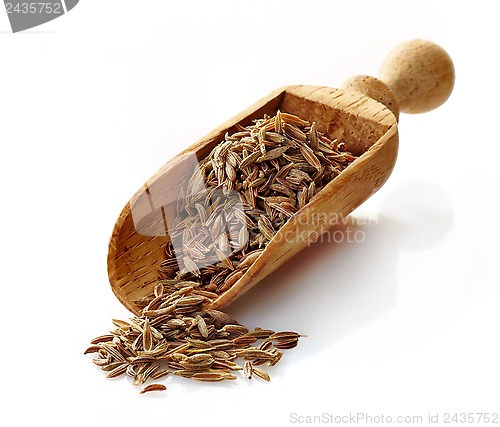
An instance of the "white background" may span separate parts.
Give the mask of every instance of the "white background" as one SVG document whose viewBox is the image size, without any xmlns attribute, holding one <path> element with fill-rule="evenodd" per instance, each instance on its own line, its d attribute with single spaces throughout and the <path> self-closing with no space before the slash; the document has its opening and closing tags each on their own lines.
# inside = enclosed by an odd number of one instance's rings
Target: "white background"
<svg viewBox="0 0 500 427">
<path fill-rule="evenodd" d="M 382 1 L 214 1 L 168 2 L 162 1 L 84 0 L 67 15 L 30 31 L 11 35 L 6 14 L 0 14 L 0 133 L 2 329 L 1 348 L 4 425 L 90 426 L 201 425 L 290 425 L 291 414 L 305 415 L 364 413 L 395 416 L 464 412 L 500 412 L 499 275 L 498 60 L 499 23 L 492 2 Z M 454 59 L 457 77 L 454 93 L 446 104 L 432 113 L 400 117 L 400 154 L 393 174 L 383 189 L 352 214 L 365 239 L 363 243 L 319 243 L 306 250 L 230 307 L 230 313 L 248 326 L 299 331 L 308 335 L 271 370 L 272 383 L 242 379 L 230 384 L 193 383 L 178 377 L 166 378 L 167 392 L 141 397 L 128 379 L 108 380 L 83 352 L 91 338 L 107 331 L 112 317 L 125 318 L 129 315 L 112 294 L 106 275 L 107 241 L 120 210 L 142 183 L 173 155 L 278 86 L 300 83 L 338 87 L 352 74 L 375 74 L 385 55 L 396 43 L 413 38 L 426 38 L 443 45 Z"/>
</svg>

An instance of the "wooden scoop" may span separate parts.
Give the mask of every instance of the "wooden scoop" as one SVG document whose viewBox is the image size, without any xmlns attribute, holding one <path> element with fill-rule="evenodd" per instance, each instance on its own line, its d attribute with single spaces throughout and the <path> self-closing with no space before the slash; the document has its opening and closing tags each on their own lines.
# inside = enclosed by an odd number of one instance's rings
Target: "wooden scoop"
<svg viewBox="0 0 500 427">
<path fill-rule="evenodd" d="M 424 40 L 412 40 L 399 45 L 389 55 L 382 66 L 379 79 L 368 76 L 356 76 L 345 83 L 342 90 L 331 88 L 299 85 L 280 88 L 225 123 L 168 162 L 145 184 L 125 206 L 116 223 L 109 245 L 108 266 L 109 279 L 114 293 L 129 310 L 136 314 L 141 310 L 134 302 L 152 293 L 158 277 L 159 264 L 166 259 L 165 247 L 169 239 L 167 223 L 172 204 L 178 203 L 179 183 L 182 177 L 195 171 L 198 160 L 206 157 L 217 144 L 223 140 L 226 133 L 236 132 L 236 124 L 246 126 L 266 114 L 272 116 L 278 111 L 290 113 L 317 124 L 317 129 L 328 136 L 345 142 L 347 150 L 359 156 L 350 166 L 328 184 L 303 208 L 296 213 L 276 234 L 259 257 L 241 278 L 211 304 L 211 308 L 224 308 L 300 251 L 323 232 L 340 221 L 381 187 L 388 178 L 395 164 L 398 148 L 398 131 L 397 124 L 399 112 L 416 113 L 432 110 L 442 104 L 451 93 L 454 82 L 454 66 L 449 56 L 440 46 Z"/>
</svg>

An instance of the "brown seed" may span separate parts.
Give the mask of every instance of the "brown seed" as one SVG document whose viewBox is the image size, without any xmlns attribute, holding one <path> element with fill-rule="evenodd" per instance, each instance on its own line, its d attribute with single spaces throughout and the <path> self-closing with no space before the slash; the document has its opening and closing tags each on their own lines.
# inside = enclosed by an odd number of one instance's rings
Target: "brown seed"
<svg viewBox="0 0 500 427">
<path fill-rule="evenodd" d="M 227 352 L 220 350 L 212 350 L 214 351 L 210 351 L 209 355 L 210 354 L 216 359 L 221 359 L 226 360 L 230 358 L 229 352 L 228 354 Z"/>
<path fill-rule="evenodd" d="M 129 364 L 126 371 L 127 376 L 134 378 L 137 373 L 135 372 L 134 365 L 130 364 Z"/>
<path fill-rule="evenodd" d="M 170 328 L 181 328 L 186 327 L 186 324 L 182 319 L 174 318 L 173 319 L 166 317 L 165 320 L 166 321 L 162 324 Z"/>
<path fill-rule="evenodd" d="M 280 111 L 278 110 L 274 119 L 274 129 L 276 133 L 281 134 L 282 134 L 283 130 L 283 125 Z"/>
<path fill-rule="evenodd" d="M 273 358 L 269 361 L 268 362 L 269 365 L 272 366 L 276 365 L 281 359 L 283 354 L 282 352 L 277 352 Z"/>
<path fill-rule="evenodd" d="M 212 343 L 202 340 L 191 337 L 186 337 L 185 339 L 190 345 L 190 347 L 201 349 L 206 349 L 212 347 Z"/>
<path fill-rule="evenodd" d="M 259 339 L 264 339 L 269 338 L 273 333 L 274 335 L 274 331 L 270 330 L 256 329 L 255 330 L 248 333 L 248 335 L 251 335 Z"/>
<path fill-rule="evenodd" d="M 248 333 L 248 329 L 245 326 L 237 324 L 227 324 L 220 330 L 222 331 L 226 331 L 230 333 L 230 334 L 243 335 Z M 230 342 L 227 340 L 225 340 L 225 342 Z"/>
<path fill-rule="evenodd" d="M 183 257 L 183 262 L 187 270 L 193 273 L 194 275 L 199 277 L 200 276 L 200 272 L 196 264 L 191 258 L 187 257 Z"/>
<path fill-rule="evenodd" d="M 199 296 L 190 296 L 188 297 L 184 297 L 178 300 L 176 304 L 178 309 L 180 307 L 184 307 L 188 306 L 189 307 L 198 305 L 204 302 L 206 298 Z"/>
<path fill-rule="evenodd" d="M 170 372 L 169 370 L 163 369 L 162 370 L 158 370 L 149 376 L 153 380 L 157 380 L 168 375 Z"/>
<path fill-rule="evenodd" d="M 197 364 L 210 365 L 214 361 L 213 357 L 209 354 L 202 353 L 200 354 L 196 354 L 188 357 L 187 362 L 190 364 Z"/>
<path fill-rule="evenodd" d="M 301 127 L 305 127 L 309 125 L 309 122 L 289 113 L 281 113 L 281 117 L 282 119 L 285 123 Z"/>
<path fill-rule="evenodd" d="M 133 384 L 134 386 L 138 386 L 144 383 L 144 379 L 143 374 L 139 373 L 137 373 L 134 378 L 133 380 Z"/>
<path fill-rule="evenodd" d="M 270 377 L 268 373 L 267 373 L 261 369 L 256 367 L 253 367 L 253 373 L 262 379 L 263 379 L 266 381 L 270 381 Z"/>
<path fill-rule="evenodd" d="M 268 205 L 272 208 L 279 212 L 287 217 L 289 217 L 293 216 L 294 212 L 291 211 L 284 208 L 280 205 L 276 203 L 269 203 Z"/>
<path fill-rule="evenodd" d="M 300 149 L 301 153 L 306 161 L 309 163 L 318 170 L 321 170 L 321 163 L 314 153 L 310 148 L 305 146 L 301 146 Z"/>
<path fill-rule="evenodd" d="M 162 282 L 160 282 L 155 286 L 154 291 L 154 295 L 157 297 L 161 297 L 163 294 L 164 290 L 164 286 Z"/>
<path fill-rule="evenodd" d="M 156 358 L 152 356 L 136 356 L 138 357 L 134 357 L 128 360 L 130 364 L 137 364 L 148 363 L 156 361 Z"/>
<path fill-rule="evenodd" d="M 125 356 L 120 353 L 114 346 L 108 343 L 101 343 L 100 346 L 101 346 L 101 350 L 106 352 L 106 353 L 117 361 L 125 361 Z"/>
<path fill-rule="evenodd" d="M 270 186 L 270 188 L 271 190 L 284 194 L 290 197 L 294 197 L 295 193 L 291 189 L 284 185 L 277 183 L 275 183 Z"/>
<path fill-rule="evenodd" d="M 99 351 L 101 347 L 97 345 L 92 345 L 85 350 L 84 354 L 88 354 L 95 353 Z"/>
<path fill-rule="evenodd" d="M 284 126 L 284 134 L 291 139 L 297 142 L 302 143 L 307 141 L 307 137 L 305 133 L 303 132 L 297 127 L 286 123 Z"/>
<path fill-rule="evenodd" d="M 252 377 L 253 372 L 253 368 L 251 362 L 247 361 L 246 361 L 244 365 L 243 371 L 245 376 L 249 379 L 253 378 Z"/>
<path fill-rule="evenodd" d="M 239 356 L 244 358 L 247 359 L 260 359 L 269 360 L 273 359 L 274 355 L 266 351 L 254 348 L 249 348 L 247 349 L 241 350 L 238 354 Z"/>
<path fill-rule="evenodd" d="M 265 340 L 260 344 L 258 348 L 261 350 L 270 350 L 272 347 L 272 342 L 268 340 Z"/>
<path fill-rule="evenodd" d="M 101 367 L 101 370 L 109 372 L 110 371 L 111 371 L 117 367 L 121 366 L 124 362 L 118 361 L 120 362 L 112 362 L 108 364 Z"/>
<path fill-rule="evenodd" d="M 148 378 L 152 377 L 153 374 L 160 369 L 160 366 L 156 364 L 151 364 L 143 373 L 143 378 L 145 382 Z"/>
<path fill-rule="evenodd" d="M 121 363 L 121 364 L 117 366 L 113 369 L 107 374 L 107 378 L 114 378 L 119 376 L 125 373 L 127 369 L 128 366 L 127 363 Z"/>
<path fill-rule="evenodd" d="M 112 341 L 114 337 L 114 335 L 101 335 L 91 340 L 91 344 L 97 344 L 105 342 Z"/>
<path fill-rule="evenodd" d="M 191 376 L 191 378 L 201 381 L 204 381 L 213 382 L 225 380 L 234 380 L 238 378 L 234 375 L 226 373 L 213 372 L 199 372 L 201 373 L 196 373 Z"/>
<path fill-rule="evenodd" d="M 267 222 L 264 218 L 266 217 L 261 216 L 261 219 L 258 220 L 258 227 L 260 231 L 268 241 L 272 240 L 275 234 L 275 230 L 272 228 L 272 224 L 270 227 L 268 224 L 268 219 Z"/>
<path fill-rule="evenodd" d="M 150 325 L 148 319 L 146 319 L 143 328 L 144 326 L 143 335 L 143 347 L 145 351 L 149 351 L 152 349 L 153 345 L 153 339 Z"/>
<path fill-rule="evenodd" d="M 217 294 L 213 292 L 209 292 L 204 290 L 197 290 L 193 292 L 194 295 L 198 295 L 212 300 L 218 297 L 218 294 Z"/>
<path fill-rule="evenodd" d="M 258 163 L 265 161 L 276 159 L 280 157 L 287 151 L 289 147 L 285 146 L 283 147 L 279 147 L 274 149 L 259 157 L 256 161 Z"/>
<path fill-rule="evenodd" d="M 150 384 L 142 389 L 140 393 L 141 394 L 154 391 L 164 391 L 166 390 L 166 386 L 161 384 Z"/>
<path fill-rule="evenodd" d="M 247 268 L 251 266 L 258 258 L 261 254 L 262 254 L 263 250 L 256 250 L 246 255 L 244 259 L 239 263 L 238 268 L 240 269 Z"/>
<path fill-rule="evenodd" d="M 169 356 L 175 354 L 181 354 L 188 349 L 191 345 L 189 342 L 187 343 L 181 344 L 173 349 L 166 353 L 165 356 Z"/>
<path fill-rule="evenodd" d="M 283 340 L 294 339 L 294 338 L 298 339 L 301 335 L 295 332 L 276 332 L 269 336 L 270 341 L 271 340 Z"/>
<path fill-rule="evenodd" d="M 144 316 L 151 317 L 156 317 L 164 315 L 169 314 L 175 310 L 176 308 L 176 304 L 172 304 L 168 306 L 168 307 L 156 310 L 147 310 L 142 312 L 143 317 Z"/>
<path fill-rule="evenodd" d="M 316 123 L 312 123 L 309 134 L 310 136 L 310 141 L 311 149 L 315 152 L 319 150 L 319 141 Z"/>
<path fill-rule="evenodd" d="M 298 343 L 298 339 L 297 338 L 293 338 L 284 340 L 286 339 L 281 340 L 273 341 L 274 346 L 279 349 L 290 349 L 296 347 Z"/>
<path fill-rule="evenodd" d="M 258 338 L 252 335 L 242 335 L 232 340 L 235 345 L 243 345 L 247 346 L 252 344 L 256 342 L 258 339 Z"/>
<path fill-rule="evenodd" d="M 122 329 L 126 329 L 130 327 L 130 325 L 128 322 L 121 320 L 116 319 L 112 319 L 113 324 L 119 328 Z"/>
<path fill-rule="evenodd" d="M 196 316 L 198 329 L 200 333 L 204 338 L 208 338 L 209 334 L 208 328 L 204 319 L 199 315 Z"/>
<path fill-rule="evenodd" d="M 220 369 L 226 369 L 234 371 L 237 371 L 242 369 L 242 367 L 235 363 L 229 360 L 215 360 L 211 366 L 209 367 L 213 370 L 217 368 Z"/>
<path fill-rule="evenodd" d="M 257 151 L 250 154 L 250 155 L 243 159 L 240 165 L 240 168 L 243 169 L 256 162 L 256 161 L 261 155 L 261 153 Z"/>
<path fill-rule="evenodd" d="M 220 288 L 219 292 L 223 292 L 230 288 L 243 276 L 245 272 L 240 269 L 241 270 L 236 270 L 229 274 L 223 283 L 223 284 Z"/>
</svg>

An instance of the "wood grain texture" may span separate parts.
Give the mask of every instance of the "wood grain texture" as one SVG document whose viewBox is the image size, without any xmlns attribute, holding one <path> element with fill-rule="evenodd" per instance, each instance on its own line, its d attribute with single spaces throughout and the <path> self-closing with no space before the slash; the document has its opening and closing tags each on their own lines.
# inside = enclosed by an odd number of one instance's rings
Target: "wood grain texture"
<svg viewBox="0 0 500 427">
<path fill-rule="evenodd" d="M 379 72 L 380 79 L 394 92 L 398 100 L 400 112 L 408 113 L 420 113 L 433 110 L 445 102 L 452 92 L 455 79 L 454 65 L 448 53 L 440 46 L 430 41 L 418 39 L 404 42 L 392 50 L 386 58 Z"/>
<path fill-rule="evenodd" d="M 350 91 L 357 91 L 385 105 L 390 109 L 397 119 L 399 118 L 399 102 L 394 92 L 382 81 L 374 77 L 366 75 L 357 75 L 349 79 L 343 84 L 342 89 Z"/>
<path fill-rule="evenodd" d="M 347 80 L 342 87 L 345 90 L 358 91 L 386 105 L 398 119 L 399 112 L 412 113 L 421 113 L 435 109 L 446 101 L 453 90 L 455 75 L 453 62 L 447 52 L 441 47 L 429 41 L 418 39 L 404 42 L 391 51 L 380 68 L 380 79 L 364 75 L 355 76 Z"/>
<path fill-rule="evenodd" d="M 112 290 L 121 302 L 132 312 L 137 313 L 139 308 L 132 302 L 151 293 L 158 276 L 158 266 L 165 258 L 164 248 L 169 239 L 164 222 L 169 215 L 167 206 L 173 202 L 178 193 L 178 183 L 181 176 L 190 172 L 198 159 L 205 157 L 223 138 L 225 133 L 234 131 L 236 123 L 247 125 L 266 114 L 274 115 L 278 109 L 317 123 L 318 129 L 332 138 L 339 138 L 346 142 L 347 148 L 360 156 L 357 160 L 322 190 L 279 231 L 258 260 L 238 282 L 215 301 L 213 307 L 225 307 L 305 247 L 308 243 L 348 214 L 381 187 L 391 173 L 396 157 L 398 144 L 396 119 L 390 110 L 380 103 L 359 93 L 323 87 L 305 86 L 288 86 L 277 90 L 236 116 L 178 155 L 163 167 L 140 189 L 123 210 L 116 224 L 110 241 L 108 259 L 108 271 Z M 158 206 L 158 199 L 163 206 Z"/>
</svg>

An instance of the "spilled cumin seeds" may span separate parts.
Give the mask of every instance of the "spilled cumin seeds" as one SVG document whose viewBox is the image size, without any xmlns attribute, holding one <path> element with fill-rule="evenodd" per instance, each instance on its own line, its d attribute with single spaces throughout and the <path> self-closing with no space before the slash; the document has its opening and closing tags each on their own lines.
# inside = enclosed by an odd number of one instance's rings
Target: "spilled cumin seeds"
<svg viewBox="0 0 500 427">
<path fill-rule="evenodd" d="M 204 310 L 203 305 L 210 300 L 195 282 L 172 280 L 159 282 L 155 289 L 155 298 L 143 308 L 139 316 L 133 317 L 127 321 L 113 319 L 114 328 L 109 334 L 101 335 L 92 340 L 85 354 L 94 354 L 93 362 L 107 373 L 107 378 L 113 378 L 125 375 L 131 378 L 133 385 L 138 386 L 145 384 L 148 380 L 155 381 L 171 374 L 200 381 L 214 382 L 228 380 L 236 380 L 238 371 L 248 378 L 252 378 L 252 373 L 267 381 L 271 380 L 268 373 L 263 370 L 263 366 L 273 366 L 279 362 L 283 354 L 280 348 L 292 348 L 297 345 L 300 335 L 294 332 L 278 332 L 257 328 L 251 331 L 223 312 L 215 310 Z M 165 390 L 165 386 L 156 383 L 145 387 L 140 393 Z"/>
</svg>

